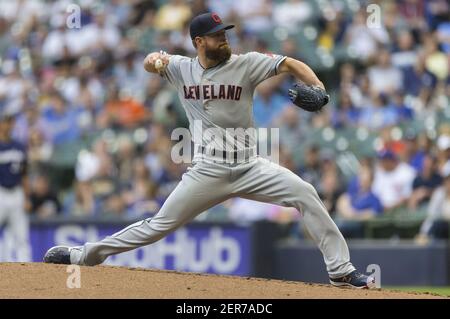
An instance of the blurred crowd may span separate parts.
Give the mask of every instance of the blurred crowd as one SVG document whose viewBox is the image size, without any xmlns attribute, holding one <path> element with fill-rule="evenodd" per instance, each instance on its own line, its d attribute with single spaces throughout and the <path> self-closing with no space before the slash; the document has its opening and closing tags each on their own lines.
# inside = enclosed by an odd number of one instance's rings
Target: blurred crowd
<svg viewBox="0 0 450 319">
<path fill-rule="evenodd" d="M 58 215 L 85 216 L 103 218 L 135 218 L 156 213 L 187 167 L 176 164 L 170 159 L 171 133 L 174 128 L 188 125 L 175 91 L 161 77 L 144 72 L 142 61 L 149 52 L 162 50 L 174 54 L 196 56 L 188 32 L 191 17 L 207 11 L 217 12 L 223 20 L 236 24 L 236 28 L 226 33 L 235 54 L 251 51 L 270 52 L 291 56 L 309 64 L 324 82 L 333 99 L 324 112 L 310 115 L 292 105 L 286 93 L 294 78 L 280 76 L 262 83 L 257 89 L 254 99 L 255 126 L 280 128 L 280 164 L 287 167 L 315 186 L 334 219 L 338 220 L 368 220 L 402 211 L 412 215 L 421 211 L 425 221 L 420 231 L 423 236 L 439 233 L 435 220 L 450 219 L 450 18 L 450 4 L 445 0 L 354 1 L 300 0 L 273 1 L 263 0 L 169 0 L 90 1 L 0 0 L 0 109 L 16 113 L 13 137 L 27 145 L 29 189 L 27 210 L 33 215 L 43 219 Z M 198 219 L 248 221 L 270 219 L 284 223 L 297 220 L 298 214 L 294 210 L 234 198 L 202 215 Z M 380 9 L 377 22 L 376 11 L 367 10 L 370 3 Z M 361 147 L 351 148 L 350 143 L 361 140 Z M 72 3 L 80 5 L 73 10 Z"/>
</svg>

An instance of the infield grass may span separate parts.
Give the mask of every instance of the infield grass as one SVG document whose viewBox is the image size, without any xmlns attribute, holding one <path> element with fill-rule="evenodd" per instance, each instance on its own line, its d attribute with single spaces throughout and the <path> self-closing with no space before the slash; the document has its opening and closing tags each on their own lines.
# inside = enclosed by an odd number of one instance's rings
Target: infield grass
<svg viewBox="0 0 450 319">
<path fill-rule="evenodd" d="M 450 287 L 448 286 L 396 286 L 382 286 L 383 289 L 387 289 L 403 291 L 414 292 L 422 292 L 420 293 L 427 292 L 437 294 L 450 297 Z"/>
</svg>

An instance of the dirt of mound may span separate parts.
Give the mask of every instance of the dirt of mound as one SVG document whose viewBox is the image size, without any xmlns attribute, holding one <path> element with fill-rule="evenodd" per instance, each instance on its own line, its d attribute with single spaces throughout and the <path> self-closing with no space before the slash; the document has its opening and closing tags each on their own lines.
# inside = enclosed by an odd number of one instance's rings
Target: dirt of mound
<svg viewBox="0 0 450 319">
<path fill-rule="evenodd" d="M 327 285 L 311 284 L 298 282 L 200 274 L 155 270 L 102 266 L 80 268 L 80 288 L 67 289 L 67 282 L 70 275 L 66 266 L 37 263 L 0 263 L 0 298 L 140 298 L 173 299 L 222 299 L 226 298 L 235 299 L 281 299 L 326 298 L 435 298 L 440 297 L 434 295 L 381 290 L 368 290 L 340 289 Z M 77 284 L 72 279 L 71 284 Z"/>
</svg>

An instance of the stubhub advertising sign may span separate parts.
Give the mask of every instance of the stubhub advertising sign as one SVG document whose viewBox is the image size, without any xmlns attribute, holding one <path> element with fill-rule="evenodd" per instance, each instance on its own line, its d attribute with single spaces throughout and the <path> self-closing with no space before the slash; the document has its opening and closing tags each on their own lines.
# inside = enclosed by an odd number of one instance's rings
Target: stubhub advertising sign
<svg viewBox="0 0 450 319">
<path fill-rule="evenodd" d="M 208 273 L 238 275 L 245 276 L 251 273 L 251 246 L 250 229 L 231 225 L 224 226 L 189 225 L 182 228 L 153 244 L 120 254 L 109 257 L 104 264 L 118 266 L 149 268 Z M 58 245 L 78 246 L 86 242 L 95 242 L 118 231 L 124 227 L 101 225 L 61 224 L 48 226 L 36 225 L 31 227 L 30 238 L 33 261 L 40 262 L 46 250 L 51 246 Z M 8 245 L 3 245 L 5 239 L 0 230 L 0 251 Z"/>
</svg>

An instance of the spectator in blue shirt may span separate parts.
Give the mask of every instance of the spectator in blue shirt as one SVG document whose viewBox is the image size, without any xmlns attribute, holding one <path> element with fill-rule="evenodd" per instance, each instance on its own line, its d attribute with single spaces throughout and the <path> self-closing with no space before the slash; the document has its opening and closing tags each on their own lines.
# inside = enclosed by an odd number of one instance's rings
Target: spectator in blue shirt
<svg viewBox="0 0 450 319">
<path fill-rule="evenodd" d="M 425 65 L 425 60 L 424 56 L 419 55 L 415 65 L 414 66 L 403 69 L 403 82 L 404 92 L 409 95 L 418 96 L 423 94 L 424 90 L 426 91 L 434 88 L 437 82 L 436 78 L 433 74 L 426 70 Z"/>
<path fill-rule="evenodd" d="M 287 97 L 275 92 L 270 82 L 265 83 L 261 83 L 257 89 L 257 93 L 254 98 L 253 104 L 254 114 L 254 119 L 256 127 L 272 127 L 276 119 L 281 116 L 282 110 L 287 106 L 291 104 Z"/>
<path fill-rule="evenodd" d="M 408 106 L 404 103 L 404 97 L 403 92 L 399 91 L 398 91 L 394 93 L 390 107 L 394 110 L 397 116 L 397 121 L 400 122 L 408 121 L 413 119 L 414 117 L 414 112 L 412 108 Z"/>
<path fill-rule="evenodd" d="M 79 126 L 80 114 L 79 110 L 68 106 L 64 98 L 59 93 L 54 93 L 51 100 L 49 107 L 43 111 L 42 118 L 44 134 L 49 141 L 56 145 L 76 140 L 81 135 L 81 131 Z"/>
<path fill-rule="evenodd" d="M 360 119 L 360 125 L 364 126 L 373 130 L 377 130 L 387 126 L 389 126 L 397 124 L 398 120 L 396 111 L 392 107 L 388 105 L 387 95 L 374 93 L 372 97 L 371 105 L 364 107 L 361 112 Z"/>
<path fill-rule="evenodd" d="M 450 22 L 447 21 L 440 24 L 437 28 L 437 35 L 438 39 L 440 42 L 443 50 L 446 54 L 450 54 Z"/>
<path fill-rule="evenodd" d="M 414 210 L 421 205 L 426 203 L 429 201 L 434 190 L 442 184 L 442 178 L 438 171 L 437 160 L 436 158 L 429 154 L 424 154 L 423 168 L 419 175 L 417 175 L 413 182 L 412 189 L 413 187 L 413 192 L 408 201 L 408 207 L 413 210 Z"/>
<path fill-rule="evenodd" d="M 427 152 L 420 148 L 418 138 L 415 132 L 407 131 L 404 138 L 405 148 L 405 159 L 416 171 L 419 175 L 423 169 L 423 165 Z"/>
<path fill-rule="evenodd" d="M 383 213 L 383 207 L 379 199 L 371 190 L 373 178 L 373 173 L 371 167 L 365 165 L 360 168 L 359 174 L 350 183 L 347 192 L 340 197 L 337 204 L 337 211 L 339 216 L 345 219 L 356 220 L 363 220 L 372 218 Z"/>
<path fill-rule="evenodd" d="M 357 125 L 359 120 L 360 111 L 356 108 L 354 106 L 351 99 L 350 95 L 346 92 L 342 92 L 339 103 L 336 110 L 332 114 L 331 122 L 334 127 L 338 129 L 340 128 L 353 127 Z"/>
</svg>

